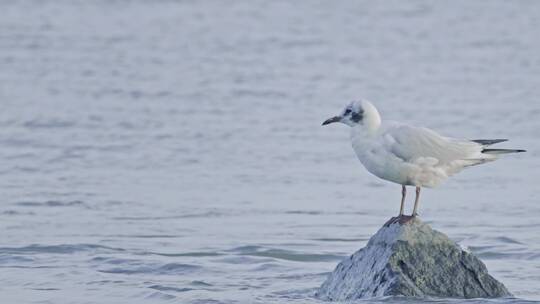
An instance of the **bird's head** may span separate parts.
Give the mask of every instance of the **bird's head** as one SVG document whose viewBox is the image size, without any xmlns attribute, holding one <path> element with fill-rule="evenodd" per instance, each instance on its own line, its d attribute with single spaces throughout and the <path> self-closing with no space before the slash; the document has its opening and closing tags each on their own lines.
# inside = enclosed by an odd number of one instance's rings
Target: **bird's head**
<svg viewBox="0 0 540 304">
<path fill-rule="evenodd" d="M 326 125 L 337 122 L 343 123 L 351 127 L 360 126 L 358 125 L 365 126 L 370 129 L 376 129 L 380 126 L 381 120 L 380 116 L 376 108 L 369 101 L 364 100 L 354 101 L 349 103 L 341 113 L 341 114 L 328 119 L 321 124 Z"/>
</svg>

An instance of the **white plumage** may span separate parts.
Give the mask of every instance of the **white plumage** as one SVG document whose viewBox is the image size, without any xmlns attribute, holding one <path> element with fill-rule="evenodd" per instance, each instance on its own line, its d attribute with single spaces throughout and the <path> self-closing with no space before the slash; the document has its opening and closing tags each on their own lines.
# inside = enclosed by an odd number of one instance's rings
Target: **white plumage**
<svg viewBox="0 0 540 304">
<path fill-rule="evenodd" d="M 351 135 L 352 145 L 359 159 L 368 171 L 379 177 L 399 184 L 423 187 L 434 187 L 451 175 L 458 172 L 465 167 L 496 159 L 493 154 L 481 154 L 483 146 L 474 142 L 454 139 L 444 137 L 428 129 L 424 128 L 395 124 L 390 124 L 379 127 L 373 134 L 368 134 L 359 128 L 351 128 Z"/>
<path fill-rule="evenodd" d="M 417 187 L 417 194 L 413 216 L 416 215 L 420 187 L 435 187 L 450 176 L 460 171 L 466 167 L 480 164 L 490 161 L 496 160 L 499 154 L 518 152 L 524 152 L 524 150 L 492 149 L 487 149 L 486 146 L 503 141 L 502 139 L 488 140 L 465 140 L 445 137 L 427 128 L 411 126 L 394 122 L 383 122 L 376 108 L 369 102 L 364 100 L 350 103 L 341 114 L 325 121 L 323 125 L 335 122 L 340 122 L 351 126 L 351 140 L 353 148 L 360 161 L 369 172 L 383 179 L 403 185 L 400 215 L 403 215 L 403 203 L 407 185 Z"/>
</svg>

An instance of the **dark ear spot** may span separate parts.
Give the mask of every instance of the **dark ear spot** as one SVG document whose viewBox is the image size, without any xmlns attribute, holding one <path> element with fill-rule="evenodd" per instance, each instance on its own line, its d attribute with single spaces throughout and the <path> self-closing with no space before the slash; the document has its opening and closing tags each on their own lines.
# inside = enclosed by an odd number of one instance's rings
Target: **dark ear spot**
<svg viewBox="0 0 540 304">
<path fill-rule="evenodd" d="M 351 116 L 351 120 L 357 123 L 361 121 L 363 118 L 363 113 L 364 113 L 363 109 L 360 109 L 359 112 L 353 112 Z"/>
</svg>

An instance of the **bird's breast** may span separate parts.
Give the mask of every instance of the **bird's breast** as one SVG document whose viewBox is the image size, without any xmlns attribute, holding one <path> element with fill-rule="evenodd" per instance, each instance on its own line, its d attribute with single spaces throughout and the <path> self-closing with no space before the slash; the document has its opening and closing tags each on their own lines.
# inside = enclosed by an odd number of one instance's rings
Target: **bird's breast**
<svg viewBox="0 0 540 304">
<path fill-rule="evenodd" d="M 404 165 L 403 161 L 390 154 L 375 143 L 367 140 L 354 140 L 353 138 L 352 143 L 353 149 L 358 158 L 367 171 L 376 176 L 382 179 L 401 184 L 411 184 L 409 177 L 409 169 Z"/>
</svg>

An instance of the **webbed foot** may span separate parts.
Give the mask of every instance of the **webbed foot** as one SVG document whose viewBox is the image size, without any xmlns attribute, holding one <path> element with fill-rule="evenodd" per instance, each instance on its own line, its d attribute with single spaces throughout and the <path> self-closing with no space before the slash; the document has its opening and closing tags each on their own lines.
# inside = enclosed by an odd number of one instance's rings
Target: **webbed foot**
<svg viewBox="0 0 540 304">
<path fill-rule="evenodd" d="M 393 217 L 387 221 L 384 225 L 386 227 L 387 227 L 393 224 L 398 223 L 401 225 L 403 225 L 409 222 L 415 218 L 417 216 L 413 215 L 398 215 L 400 216 Z"/>
</svg>

